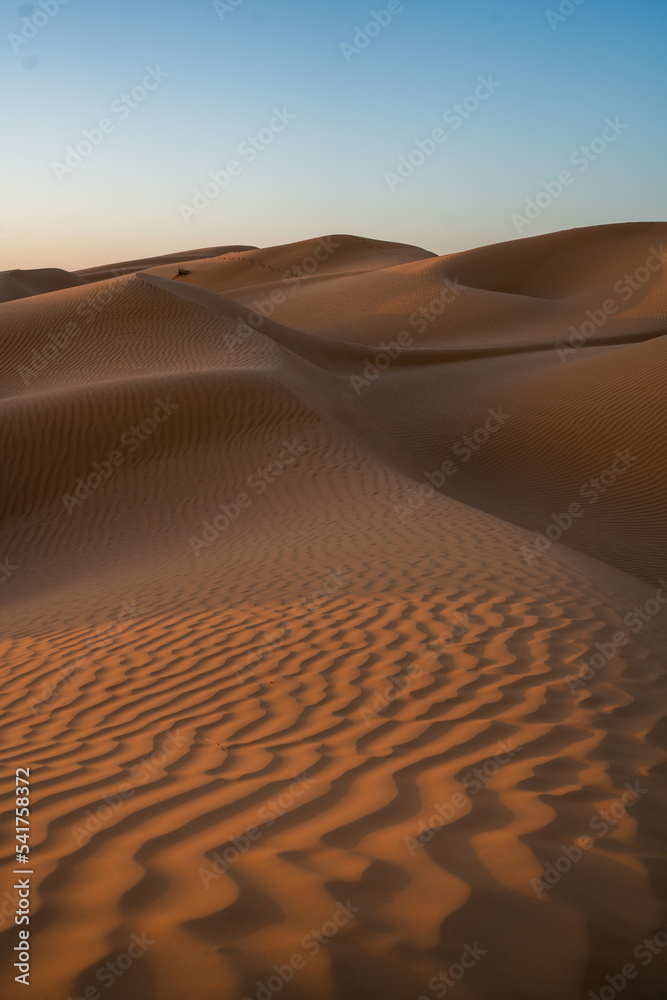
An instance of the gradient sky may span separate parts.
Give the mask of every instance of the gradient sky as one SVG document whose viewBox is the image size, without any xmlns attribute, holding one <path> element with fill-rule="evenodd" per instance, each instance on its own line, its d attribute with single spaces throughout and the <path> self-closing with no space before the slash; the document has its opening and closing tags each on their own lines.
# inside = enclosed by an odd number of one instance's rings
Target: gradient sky
<svg viewBox="0 0 667 1000">
<path fill-rule="evenodd" d="M 198 247 L 238 243 L 264 246 L 340 232 L 417 244 L 440 253 L 573 227 L 624 221 L 665 219 L 665 121 L 667 5 L 664 0 L 567 0 L 563 2 L 471 0 L 392 0 L 392 19 L 357 53 L 342 49 L 377 11 L 385 22 L 388 0 L 219 0 L 217 6 L 210 0 L 67 0 L 3 5 L 0 20 L 5 54 L 1 70 L 5 148 L 0 167 L 3 201 L 0 228 L 0 268 L 56 266 L 70 269 Z M 404 182 L 389 183 L 386 175 L 437 127 L 447 137 Z M 194 191 L 232 160 L 240 164 L 228 187 L 195 214 L 181 208 L 193 203 Z M 113 127 L 71 173 L 60 170 L 68 146 L 75 146 L 106 117 Z M 475 92 L 480 77 L 492 76 L 495 91 L 464 119 L 444 115 Z M 274 108 L 295 117 L 252 158 L 244 141 L 275 123 Z M 133 108 L 117 103 L 143 82 L 148 66 L 168 75 Z M 601 137 L 608 117 L 624 128 L 594 145 L 590 157 L 575 151 Z M 531 222 L 513 220 L 540 191 L 542 205 Z M 565 169 L 573 176 L 557 198 L 543 191 Z"/>
</svg>

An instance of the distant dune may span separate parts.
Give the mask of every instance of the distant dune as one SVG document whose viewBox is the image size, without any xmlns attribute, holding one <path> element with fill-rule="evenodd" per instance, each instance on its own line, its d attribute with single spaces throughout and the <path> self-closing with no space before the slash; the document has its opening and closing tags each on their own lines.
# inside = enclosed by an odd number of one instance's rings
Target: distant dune
<svg viewBox="0 0 667 1000">
<path fill-rule="evenodd" d="M 384 1000 L 589 1000 L 632 962 L 639 975 L 624 978 L 623 1000 L 664 1000 L 667 951 L 642 944 L 667 926 L 667 677 L 667 275 L 667 223 L 577 229 L 440 257 L 413 246 L 338 235 L 270 248 L 218 247 L 67 272 L 51 269 L 0 274 L 1 395 L 3 460 L 0 555 L 2 756 L 9 847 L 2 855 L 0 954 L 6 983 L 13 977 L 14 770 L 31 768 L 32 987 L 8 993 L 38 1000 L 99 996 L 127 1000 Z"/>
<path fill-rule="evenodd" d="M 0 303 L 10 301 L 44 293 L 87 284 L 86 279 L 75 274 L 56 268 L 42 268 L 44 269 L 18 270 L 0 272 Z"/>
<path fill-rule="evenodd" d="M 172 263 L 218 256 L 233 251 L 240 251 L 258 248 L 242 246 L 235 246 L 231 247 L 221 247 L 207 248 L 164 255 L 153 258 L 146 258 L 89 268 L 74 273 L 88 281 L 96 281 L 125 274 L 134 273 L 148 266 L 153 266 L 160 263 Z"/>
</svg>

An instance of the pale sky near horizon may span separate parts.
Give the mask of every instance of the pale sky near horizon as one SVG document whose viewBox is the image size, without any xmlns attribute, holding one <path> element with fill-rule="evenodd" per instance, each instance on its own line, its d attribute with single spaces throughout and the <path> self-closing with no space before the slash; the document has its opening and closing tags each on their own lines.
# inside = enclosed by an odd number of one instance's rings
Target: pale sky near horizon
<svg viewBox="0 0 667 1000">
<path fill-rule="evenodd" d="M 667 149 L 664 106 L 667 5 L 663 0 L 553 0 L 471 0 L 455 4 L 440 0 L 215 0 L 143 2 L 92 0 L 39 0 L 4 4 L 0 17 L 5 55 L 0 72 L 3 93 L 5 153 L 1 162 L 0 269 L 42 267 L 76 268 L 199 247 L 238 243 L 265 246 L 339 232 L 416 244 L 440 254 L 581 225 L 666 219 L 664 174 Z"/>
</svg>

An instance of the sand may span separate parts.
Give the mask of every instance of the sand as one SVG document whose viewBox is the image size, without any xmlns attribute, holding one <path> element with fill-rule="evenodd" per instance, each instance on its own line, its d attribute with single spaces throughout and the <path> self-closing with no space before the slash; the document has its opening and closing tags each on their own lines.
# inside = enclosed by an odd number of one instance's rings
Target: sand
<svg viewBox="0 0 667 1000">
<path fill-rule="evenodd" d="M 224 246 L 67 272 L 7 272 L 0 277 L 3 490 L 0 550 L 3 840 L 0 918 L 1 995 L 47 1000 L 100 996 L 128 1000 L 433 1000 L 582 1000 L 594 996 L 661 1000 L 665 995 L 667 925 L 667 680 L 666 344 L 665 224 L 629 224 L 568 231 L 441 257 L 415 247 L 341 235 L 263 249 Z M 15 768 L 30 767 L 30 988 L 15 983 Z"/>
</svg>

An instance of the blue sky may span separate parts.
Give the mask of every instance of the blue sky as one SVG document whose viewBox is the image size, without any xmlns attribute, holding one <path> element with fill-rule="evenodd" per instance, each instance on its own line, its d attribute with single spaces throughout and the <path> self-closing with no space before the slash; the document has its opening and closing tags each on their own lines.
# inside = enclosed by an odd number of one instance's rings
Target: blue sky
<svg viewBox="0 0 667 1000">
<path fill-rule="evenodd" d="M 193 0 L 114 0 L 37 0 L 3 5 L 0 17 L 5 154 L 1 160 L 0 268 L 52 266 L 71 268 L 192 248 L 231 243 L 271 245 L 339 231 L 417 244 L 440 253 L 578 226 L 666 218 L 664 168 L 667 152 L 665 121 L 667 6 L 663 0 L 575 0 L 449 3 L 445 0 Z"/>
</svg>

